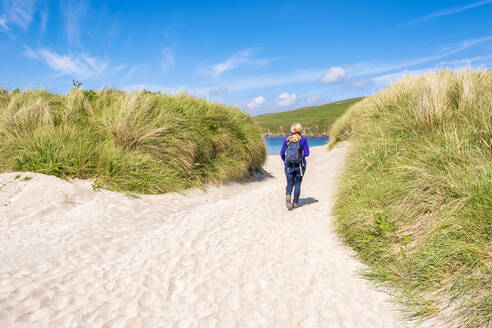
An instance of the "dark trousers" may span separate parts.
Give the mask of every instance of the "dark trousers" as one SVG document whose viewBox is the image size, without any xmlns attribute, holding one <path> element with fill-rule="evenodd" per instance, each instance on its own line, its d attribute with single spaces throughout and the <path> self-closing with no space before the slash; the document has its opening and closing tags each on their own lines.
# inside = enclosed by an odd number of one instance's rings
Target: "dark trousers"
<svg viewBox="0 0 492 328">
<path fill-rule="evenodd" d="M 286 192 L 286 196 L 291 196 L 293 188 L 294 190 L 294 196 L 293 203 L 298 204 L 299 199 L 302 180 L 303 176 L 305 172 L 306 168 L 305 164 L 297 164 L 293 165 L 289 163 L 285 165 L 285 172 L 287 181 Z M 302 176 L 301 173 L 301 168 L 302 170 Z"/>
</svg>

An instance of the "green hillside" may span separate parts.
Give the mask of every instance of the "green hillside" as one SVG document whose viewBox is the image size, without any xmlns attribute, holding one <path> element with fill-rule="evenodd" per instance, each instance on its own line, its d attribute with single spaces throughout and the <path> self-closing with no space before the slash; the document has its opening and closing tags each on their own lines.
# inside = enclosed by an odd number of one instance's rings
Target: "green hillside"
<svg viewBox="0 0 492 328">
<path fill-rule="evenodd" d="M 299 122 L 303 125 L 305 134 L 310 135 L 328 135 L 328 130 L 338 117 L 339 117 L 352 105 L 363 99 L 362 97 L 344 100 L 318 106 L 305 107 L 293 110 L 276 113 L 265 114 L 254 117 L 262 129 L 263 133 L 268 134 L 279 134 L 283 135 L 289 132 L 290 127 L 293 122 Z"/>
</svg>

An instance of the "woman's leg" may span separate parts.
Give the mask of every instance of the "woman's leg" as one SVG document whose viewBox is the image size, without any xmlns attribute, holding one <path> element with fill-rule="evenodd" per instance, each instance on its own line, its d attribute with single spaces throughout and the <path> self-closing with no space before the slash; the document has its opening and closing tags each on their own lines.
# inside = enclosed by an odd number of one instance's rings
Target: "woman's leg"
<svg viewBox="0 0 492 328">
<path fill-rule="evenodd" d="M 290 210 L 292 210 L 293 204 L 292 206 L 291 197 L 292 191 L 294 187 L 295 183 L 295 177 L 294 173 L 293 168 L 286 165 L 284 169 L 285 169 L 286 178 L 287 182 L 286 191 L 286 207 Z"/>
<path fill-rule="evenodd" d="M 298 204 L 301 190 L 302 176 L 300 176 L 300 174 L 295 177 L 295 180 L 294 197 L 293 203 L 297 205 Z"/>
<path fill-rule="evenodd" d="M 303 177 L 304 174 L 306 169 L 305 165 L 303 165 L 302 168 L 302 176 L 301 174 L 300 167 L 297 171 L 297 173 L 294 178 L 294 186 L 295 184 L 294 191 L 294 198 L 293 202 L 295 205 L 296 206 L 298 205 L 301 189 L 301 185 Z"/>
<path fill-rule="evenodd" d="M 286 195 L 290 197 L 295 184 L 295 177 L 294 172 L 295 174 L 293 167 L 287 166 L 286 164 L 285 169 L 285 173 L 287 182 L 286 189 Z"/>
</svg>

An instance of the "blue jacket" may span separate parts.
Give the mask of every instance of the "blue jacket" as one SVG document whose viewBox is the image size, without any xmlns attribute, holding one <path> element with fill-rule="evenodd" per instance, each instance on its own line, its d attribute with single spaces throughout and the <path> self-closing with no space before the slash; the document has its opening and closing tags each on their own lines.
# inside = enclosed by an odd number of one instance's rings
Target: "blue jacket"
<svg viewBox="0 0 492 328">
<path fill-rule="evenodd" d="M 309 156 L 309 148 L 308 143 L 306 138 L 301 136 L 302 138 L 300 142 L 300 145 L 303 151 L 302 152 L 302 156 L 303 164 L 306 165 L 306 161 L 305 157 Z M 286 138 L 283 143 L 280 153 L 281 157 L 285 165 L 285 153 L 287 146 L 287 138 Z M 294 133 L 290 134 L 293 135 L 293 134 Z"/>
</svg>

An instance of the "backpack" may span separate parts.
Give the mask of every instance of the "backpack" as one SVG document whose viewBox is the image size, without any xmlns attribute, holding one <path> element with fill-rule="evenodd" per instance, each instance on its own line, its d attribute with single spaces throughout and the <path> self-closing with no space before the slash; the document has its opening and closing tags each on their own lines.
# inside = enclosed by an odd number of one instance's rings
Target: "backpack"
<svg viewBox="0 0 492 328">
<path fill-rule="evenodd" d="M 300 140 L 297 142 L 288 141 L 287 146 L 285 154 L 285 162 L 288 163 L 297 164 L 301 163 L 302 159 L 301 154 L 302 149 L 300 145 Z"/>
</svg>

